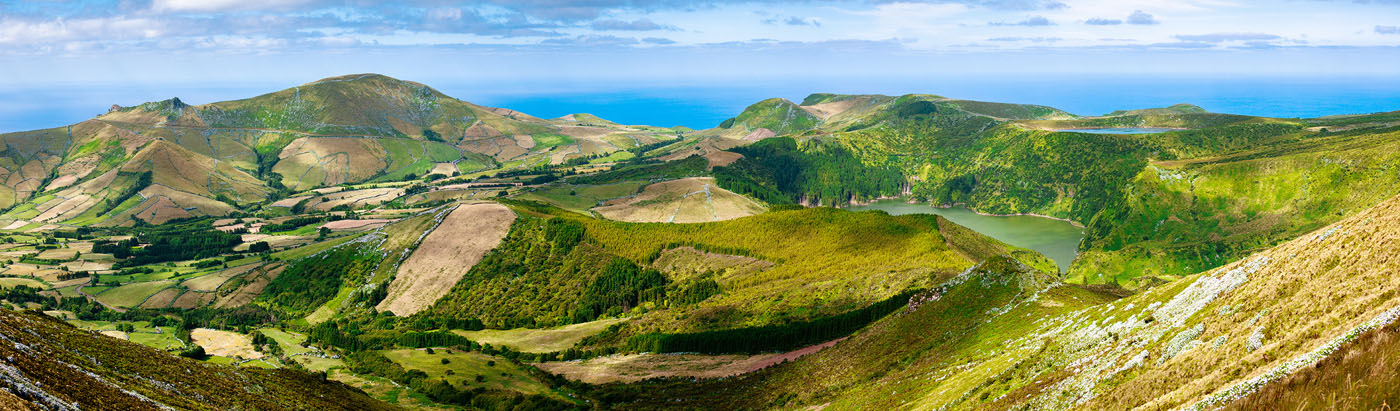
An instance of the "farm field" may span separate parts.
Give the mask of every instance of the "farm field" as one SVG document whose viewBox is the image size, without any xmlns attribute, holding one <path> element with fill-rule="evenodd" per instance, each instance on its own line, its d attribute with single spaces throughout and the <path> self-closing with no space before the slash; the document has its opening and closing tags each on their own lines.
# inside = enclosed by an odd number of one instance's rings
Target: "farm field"
<svg viewBox="0 0 1400 411">
<path fill-rule="evenodd" d="M 581 185 L 559 184 L 545 186 L 523 194 L 519 198 L 534 200 L 549 203 L 566 210 L 574 211 L 584 214 L 590 214 L 589 210 L 600 205 L 607 200 L 636 195 L 646 183 L 639 181 L 626 181 L 620 183 L 597 185 Z"/>
<path fill-rule="evenodd" d="M 464 352 L 447 349 L 434 349 L 434 354 L 428 354 L 424 349 L 404 349 L 383 352 L 384 356 L 410 370 L 421 370 L 431 378 L 446 381 L 454 385 L 468 385 L 540 395 L 556 395 L 546 386 L 529 376 L 527 372 L 519 366 L 497 358 L 476 352 Z M 484 376 L 484 382 L 475 382 L 476 375 Z M 450 369 L 453 375 L 446 375 Z"/>
<path fill-rule="evenodd" d="M 686 223 L 722 221 L 758 214 L 766 211 L 764 206 L 752 200 L 719 187 L 712 177 L 687 178 L 648 185 L 637 196 L 609 201 L 603 206 L 591 209 L 606 218 L 620 221 Z"/>
<path fill-rule="evenodd" d="M 454 330 L 454 332 L 473 341 L 494 346 L 503 346 L 523 352 L 540 353 L 559 352 L 569 349 L 585 338 L 599 333 L 611 326 L 626 321 L 622 319 L 602 319 L 593 321 L 545 329 L 520 328 L 505 330 L 494 330 L 490 329 L 476 331 Z"/>
<path fill-rule="evenodd" d="M 469 269 L 504 238 L 515 218 L 515 212 L 502 205 L 494 203 L 460 204 L 445 217 L 400 266 L 397 275 L 389 285 L 387 297 L 376 308 L 389 311 L 401 316 L 411 315 L 427 307 L 446 294 Z"/>
</svg>

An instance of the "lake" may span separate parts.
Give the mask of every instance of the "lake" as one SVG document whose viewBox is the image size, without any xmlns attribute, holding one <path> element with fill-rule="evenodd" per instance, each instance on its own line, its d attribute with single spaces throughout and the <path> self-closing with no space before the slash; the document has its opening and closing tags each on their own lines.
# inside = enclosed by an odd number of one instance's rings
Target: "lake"
<svg viewBox="0 0 1400 411">
<path fill-rule="evenodd" d="M 933 214 L 941 216 L 955 223 L 1014 246 L 1031 249 L 1045 255 L 1055 261 L 1061 272 L 1065 272 L 1077 254 L 1077 248 L 1084 235 L 1084 230 L 1066 221 L 1034 216 L 991 216 L 978 214 L 964 207 L 946 208 L 938 208 L 922 203 L 909 204 L 906 200 L 892 199 L 878 201 L 869 205 L 855 206 L 849 207 L 851 211 L 881 210 L 893 215 L 918 214 Z"/>
<path fill-rule="evenodd" d="M 1129 127 L 1125 128 L 1103 128 L 1081 129 L 1060 129 L 1054 131 L 1096 134 L 1147 134 L 1162 133 L 1177 130 L 1169 128 L 1144 128 Z"/>
</svg>

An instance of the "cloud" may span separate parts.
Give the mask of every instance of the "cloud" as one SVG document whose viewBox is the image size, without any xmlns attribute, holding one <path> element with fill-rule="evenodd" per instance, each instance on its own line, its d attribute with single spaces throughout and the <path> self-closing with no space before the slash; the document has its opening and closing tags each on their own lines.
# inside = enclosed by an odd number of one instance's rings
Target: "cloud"
<svg viewBox="0 0 1400 411">
<path fill-rule="evenodd" d="M 1001 22 L 993 22 L 988 24 L 992 26 L 1052 26 L 1056 24 L 1047 18 L 1042 16 L 1031 16 L 1025 20 L 1013 23 Z"/>
<path fill-rule="evenodd" d="M 551 45 L 584 46 L 625 46 L 638 44 L 639 42 L 636 38 L 607 35 L 581 35 L 569 38 L 549 39 L 541 41 L 540 44 Z"/>
<path fill-rule="evenodd" d="M 1052 10 L 1063 9 L 1069 7 L 1065 3 L 1055 0 L 922 0 L 909 1 L 895 0 L 877 0 L 876 3 L 887 3 L 908 2 L 938 4 L 960 4 L 968 6 L 981 7 L 994 9 L 1030 11 L 1035 10 Z"/>
<path fill-rule="evenodd" d="M 1090 25 L 1098 25 L 1102 26 L 1111 25 L 1119 25 L 1123 23 L 1123 21 L 1118 19 L 1096 18 L 1092 18 L 1085 21 L 1085 24 Z"/>
<path fill-rule="evenodd" d="M 812 26 L 817 27 L 822 26 L 820 22 L 814 18 L 810 19 L 806 19 L 796 16 L 792 16 L 783 21 L 786 25 L 801 26 Z"/>
<path fill-rule="evenodd" d="M 1275 35 L 1263 33 L 1209 33 L 1211 34 L 1188 35 L 1178 35 L 1174 36 L 1176 39 L 1188 42 L 1213 43 L 1231 42 L 1236 41 L 1249 42 L 1280 40 L 1282 37 Z"/>
<path fill-rule="evenodd" d="M 988 39 L 988 41 L 997 42 L 1021 42 L 1044 43 L 1055 43 L 1064 39 L 1057 37 L 998 37 Z"/>
<path fill-rule="evenodd" d="M 1400 34 L 1400 26 L 1384 26 L 1378 25 L 1374 27 L 1374 31 L 1379 34 Z"/>
<path fill-rule="evenodd" d="M 1097 17 L 1088 19 L 1084 23 L 1088 25 L 1106 26 L 1111 25 L 1119 25 L 1124 23 L 1136 25 L 1155 25 L 1160 23 L 1154 16 L 1140 10 L 1136 10 L 1124 19 L 1107 18 Z"/>
<path fill-rule="evenodd" d="M 1135 25 L 1154 25 L 1159 23 L 1153 15 L 1144 12 L 1140 10 L 1136 10 L 1127 17 L 1127 23 Z"/>
<path fill-rule="evenodd" d="M 609 19 L 599 20 L 592 23 L 591 27 L 596 30 L 629 31 L 645 31 L 668 30 L 675 30 L 675 27 L 656 23 L 649 19 L 643 18 L 631 21 L 626 21 L 614 19 Z"/>
<path fill-rule="evenodd" d="M 291 10 L 309 4 L 308 0 L 155 0 L 152 4 L 152 9 L 161 12 L 196 12 L 200 13 L 242 11 L 273 10 Z"/>
<path fill-rule="evenodd" d="M 665 38 L 652 37 L 642 38 L 642 43 L 661 45 L 667 45 L 674 44 L 677 43 L 673 40 Z"/>
</svg>

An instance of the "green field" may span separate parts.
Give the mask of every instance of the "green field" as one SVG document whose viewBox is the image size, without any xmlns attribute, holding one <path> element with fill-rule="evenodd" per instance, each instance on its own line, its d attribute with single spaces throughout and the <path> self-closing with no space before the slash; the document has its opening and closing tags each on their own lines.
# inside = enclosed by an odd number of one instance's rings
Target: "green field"
<svg viewBox="0 0 1400 411">
<path fill-rule="evenodd" d="M 420 370 L 428 374 L 429 378 L 445 380 L 455 386 L 482 387 L 490 389 L 510 390 L 530 394 L 556 395 L 548 387 L 531 377 L 526 370 L 501 358 L 482 354 L 477 352 L 464 352 L 446 349 L 435 349 L 433 354 L 428 354 L 425 350 L 413 349 L 383 351 L 384 356 L 410 370 Z M 485 381 L 480 383 L 474 378 L 478 375 L 484 376 Z M 443 364 L 442 359 L 447 359 L 449 363 Z M 454 375 L 446 375 L 450 369 Z"/>
<path fill-rule="evenodd" d="M 112 288 L 95 295 L 98 300 L 108 305 L 120 307 L 134 307 L 140 304 L 152 295 L 161 290 L 176 284 L 174 280 L 142 282 L 127 284 L 118 287 Z M 89 290 L 84 287 L 84 291 Z"/>
<path fill-rule="evenodd" d="M 586 215 L 590 214 L 588 210 L 599 205 L 602 201 L 636 194 L 646 182 L 640 181 L 627 181 L 619 183 L 598 185 L 581 185 L 559 184 L 546 186 L 520 196 L 522 198 L 546 202 L 567 210 L 581 213 Z"/>
</svg>

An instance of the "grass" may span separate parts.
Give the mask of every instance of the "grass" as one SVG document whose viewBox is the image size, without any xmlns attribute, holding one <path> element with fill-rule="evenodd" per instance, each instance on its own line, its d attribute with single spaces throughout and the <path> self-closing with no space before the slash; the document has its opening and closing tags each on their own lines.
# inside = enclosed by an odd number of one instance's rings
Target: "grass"
<svg viewBox="0 0 1400 411">
<path fill-rule="evenodd" d="M 560 134 L 552 133 L 542 133 L 538 134 L 532 134 L 531 137 L 536 144 L 535 149 L 538 150 L 563 145 L 572 144 L 576 141 L 572 137 Z"/>
<path fill-rule="evenodd" d="M 535 379 L 523 368 L 504 359 L 475 352 L 466 352 L 444 349 L 435 349 L 433 354 L 429 354 L 424 350 L 416 349 L 384 350 L 385 357 L 409 370 L 421 370 L 428 374 L 429 378 L 444 380 L 455 386 L 482 387 L 489 389 L 511 390 L 529 394 L 551 395 L 552 391 L 542 383 Z M 475 380 L 476 375 L 485 376 L 485 382 L 479 382 Z M 442 359 L 447 359 L 449 363 L 443 364 Z M 446 375 L 450 369 L 454 375 Z"/>
<path fill-rule="evenodd" d="M 523 216 L 554 215 L 583 224 L 588 244 L 562 258 L 559 270 L 552 265 L 515 277 L 477 271 L 507 262 L 516 255 L 529 255 L 529 240 L 508 236 L 502 247 L 511 247 L 511 256 L 484 259 L 445 297 L 429 311 L 445 315 L 475 316 L 494 328 L 515 328 L 513 321 L 531 318 L 534 324 L 551 325 L 566 324 L 581 299 L 580 295 L 613 255 L 646 265 L 653 254 L 677 244 L 691 244 L 776 262 L 776 266 L 766 270 L 737 272 L 714 277 L 722 292 L 695 304 L 648 305 L 630 313 L 638 318 L 627 323 L 628 332 L 664 331 L 677 332 L 734 328 L 802 321 L 857 309 L 912 288 L 933 286 L 974 264 L 963 251 L 950 248 L 948 236 L 973 236 L 953 244 L 985 244 L 988 249 L 1010 250 L 995 240 L 968 232 L 944 232 L 939 229 L 939 217 L 930 215 L 892 216 L 880 213 L 859 213 L 827 208 L 772 212 L 735 220 L 694 224 L 624 223 L 591 218 L 561 210 L 516 203 L 517 212 Z M 516 281 L 536 285 L 527 289 L 509 286 Z M 800 238 L 804 241 L 774 241 Z"/>
<path fill-rule="evenodd" d="M 454 330 L 454 332 L 476 342 L 498 346 L 504 346 L 521 352 L 545 353 L 563 351 L 573 346 L 586 337 L 600 333 L 608 327 L 623 321 L 622 319 L 604 319 L 546 329 L 537 329 L 521 328 L 506 330 L 484 330 L 476 331 Z"/>
<path fill-rule="evenodd" d="M 175 284 L 175 281 L 170 280 L 160 281 L 142 282 L 127 284 L 106 290 L 100 294 L 96 294 L 96 298 L 106 304 L 119 307 L 135 307 L 152 295 L 159 291 Z M 87 292 L 87 287 L 83 289 Z"/>
<path fill-rule="evenodd" d="M 1087 230 L 1093 234 L 1085 240 L 1088 249 L 1070 269 L 1070 282 L 1116 282 L 1132 288 L 1139 277 L 1162 277 L 1167 279 L 1212 268 L 1318 228 L 1384 200 L 1394 193 L 1386 189 L 1400 183 L 1400 176 L 1380 171 L 1388 164 L 1400 162 L 1400 132 L 1370 134 L 1351 134 L 1307 140 L 1240 152 L 1224 157 L 1162 163 L 1149 166 L 1131 180 L 1132 188 L 1111 219 Z"/>
<path fill-rule="evenodd" d="M 635 194 L 646 183 L 642 181 L 625 181 L 617 183 L 598 185 L 581 185 L 559 184 L 545 186 L 531 192 L 523 194 L 520 198 L 546 202 L 567 210 L 589 215 L 589 209 L 599 205 L 603 201 Z"/>
</svg>

